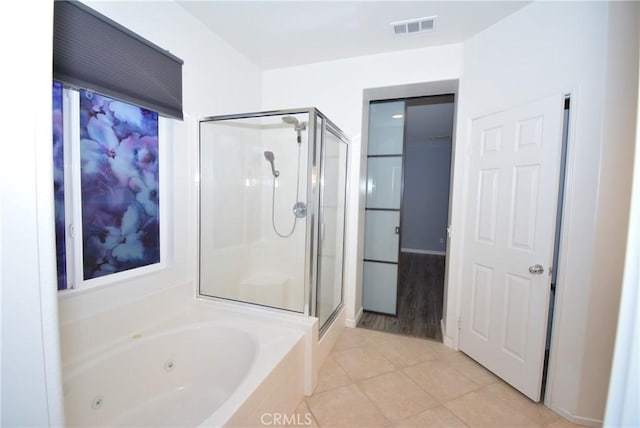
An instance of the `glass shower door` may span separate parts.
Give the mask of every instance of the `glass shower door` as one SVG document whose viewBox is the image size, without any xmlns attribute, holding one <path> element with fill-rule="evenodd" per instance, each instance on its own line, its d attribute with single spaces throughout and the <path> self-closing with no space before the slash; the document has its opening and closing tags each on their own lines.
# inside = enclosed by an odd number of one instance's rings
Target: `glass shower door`
<svg viewBox="0 0 640 428">
<path fill-rule="evenodd" d="M 365 210 L 365 237 L 363 283 L 363 310 L 392 315 L 397 315 L 397 285 L 400 227 L 400 209 L 401 205 L 405 101 L 393 101 L 370 104 L 368 140 L 366 205 Z"/>
<path fill-rule="evenodd" d="M 318 284 L 316 300 L 316 315 L 319 319 L 320 333 L 342 303 L 343 285 L 343 268 L 346 186 L 347 154 L 347 145 L 328 123 L 325 129 L 321 157 L 320 192 L 320 210 L 318 239 L 319 243 L 318 266 Z"/>
<path fill-rule="evenodd" d="M 201 295 L 216 298 L 220 298 L 303 313 L 306 307 L 307 221 L 307 216 L 296 208 L 307 203 L 308 178 L 309 112 L 286 111 L 279 114 L 254 114 L 215 118 L 203 120 L 200 125 L 200 237 L 199 290 Z"/>
</svg>

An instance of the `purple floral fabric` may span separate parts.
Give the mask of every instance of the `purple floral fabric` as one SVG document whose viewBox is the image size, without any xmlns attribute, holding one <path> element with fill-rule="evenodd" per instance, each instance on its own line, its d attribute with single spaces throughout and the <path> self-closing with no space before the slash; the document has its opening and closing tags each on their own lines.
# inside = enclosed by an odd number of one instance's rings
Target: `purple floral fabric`
<svg viewBox="0 0 640 428">
<path fill-rule="evenodd" d="M 83 251 L 83 274 L 85 280 L 160 262 L 158 131 L 158 117 L 157 113 L 87 91 L 81 89 L 80 96 L 81 179 Z"/>
<path fill-rule="evenodd" d="M 57 286 L 58 290 L 63 290 L 67 288 L 66 257 L 66 235 L 64 189 L 64 158 L 63 135 L 63 87 L 60 82 L 54 81 L 52 87 L 52 111 L 53 145 L 54 181 L 54 202 L 55 224 L 56 248 L 57 272 Z"/>
</svg>

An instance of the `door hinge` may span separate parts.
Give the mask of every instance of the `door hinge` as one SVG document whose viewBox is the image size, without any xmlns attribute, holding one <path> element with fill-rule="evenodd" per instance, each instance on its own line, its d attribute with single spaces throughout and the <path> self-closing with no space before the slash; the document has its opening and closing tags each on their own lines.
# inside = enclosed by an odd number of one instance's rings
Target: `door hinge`
<svg viewBox="0 0 640 428">
<path fill-rule="evenodd" d="M 462 318 L 458 318 L 457 323 L 458 330 L 461 330 L 462 328 Z"/>
<path fill-rule="evenodd" d="M 74 225 L 71 223 L 69 223 L 67 229 L 68 229 L 67 231 L 68 235 L 70 238 L 74 238 Z"/>
<path fill-rule="evenodd" d="M 451 225 L 448 225 L 447 229 L 446 227 L 447 237 L 450 238 L 451 238 Z"/>
</svg>

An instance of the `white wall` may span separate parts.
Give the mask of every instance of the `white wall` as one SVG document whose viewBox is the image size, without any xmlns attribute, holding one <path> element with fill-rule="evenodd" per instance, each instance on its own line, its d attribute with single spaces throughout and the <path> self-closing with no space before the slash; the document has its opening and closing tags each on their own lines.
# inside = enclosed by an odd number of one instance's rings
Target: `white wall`
<svg viewBox="0 0 640 428">
<path fill-rule="evenodd" d="M 626 29 L 637 19 L 637 13 L 631 13 L 631 22 L 624 22 L 624 12 L 609 21 L 609 9 L 635 8 L 633 4 L 541 2 L 526 7 L 464 43 L 464 77 L 461 81 L 461 97 L 458 136 L 462 141 L 471 118 L 554 94 L 572 93 L 564 226 L 558 270 L 559 277 L 551 356 L 547 403 L 553 408 L 584 423 L 596 424 L 602 420 L 605 403 L 622 270 L 625 230 L 614 225 L 627 224 L 629 189 L 633 142 L 629 138 L 629 110 L 633 110 L 628 94 L 635 94 L 636 78 L 627 78 L 637 59 L 636 38 L 627 39 L 621 34 L 609 39 L 611 29 L 621 26 Z M 459 272 L 451 272 L 450 299 L 457 302 L 455 285 L 460 279 Z M 454 207 L 463 205 L 464 191 L 458 184 L 454 186 Z M 453 246 L 459 249 L 463 246 L 464 230 L 454 236 Z M 461 224 L 463 213 L 454 209 L 454 224 Z M 608 96 L 610 89 L 616 96 L 617 104 Z M 615 51 L 607 50 L 620 44 Z"/>
<path fill-rule="evenodd" d="M 52 181 L 51 74 L 52 6 L 50 2 L 39 4 L 26 2 L 16 4 L 0 3 L 0 14 L 5 18 L 0 33 L 3 40 L 20 40 L 20 43 L 5 43 L 2 48 L 16 66 L 10 67 L 3 71 L 4 101 L 0 107 L 3 126 L 2 151 L 0 171 L 1 201 L 0 227 L 1 337 L 1 390 L 0 426 L 42 426 L 62 424 L 61 386 L 57 345 L 57 321 Z"/>
<path fill-rule="evenodd" d="M 630 204 L 636 123 L 638 79 L 638 42 L 640 23 L 639 17 L 640 5 L 636 2 L 621 3 L 611 2 L 609 7 L 606 80 L 600 168 L 600 180 L 598 192 L 597 222 L 594 240 L 597 244 L 594 253 L 594 268 L 591 273 L 592 285 L 589 298 L 588 317 L 586 324 L 587 338 L 584 349 L 584 363 L 581 373 L 580 389 L 586 392 L 579 398 L 577 414 L 597 414 L 600 421 L 604 415 L 606 394 L 608 389 L 622 285 Z"/>
<path fill-rule="evenodd" d="M 60 299 L 60 320 L 63 325 L 71 321 L 83 319 L 126 303 L 141 296 L 164 288 L 192 283 L 196 279 L 197 245 L 197 197 L 196 176 L 198 121 L 201 117 L 238 111 L 252 111 L 259 108 L 261 88 L 261 70 L 207 29 L 197 20 L 173 2 L 156 1 L 152 2 L 122 2 L 86 1 L 89 6 L 177 56 L 183 60 L 183 89 L 184 121 L 172 121 L 173 132 L 166 162 L 169 173 L 169 186 L 162 194 L 169 199 L 169 266 L 163 270 L 138 279 L 107 286 L 97 290 L 71 294 Z M 195 287 L 186 287 L 187 292 L 195 294 Z"/>
<path fill-rule="evenodd" d="M 349 148 L 349 198 L 348 202 L 345 271 L 345 303 L 347 322 L 353 324 L 362 304 L 362 287 L 361 274 L 358 269 L 362 249 L 358 247 L 358 228 L 364 227 L 359 209 L 364 207 L 364 190 L 360 176 L 361 169 L 366 163 L 366 153 L 361 150 L 359 136 L 362 130 L 363 89 L 457 78 L 460 74 L 461 62 L 461 48 L 458 44 L 446 46 L 359 57 L 267 71 L 263 72 L 263 110 L 315 106 L 324 113 L 353 140 Z"/>
<path fill-rule="evenodd" d="M 640 340 L 640 148 L 640 114 L 637 114 L 636 123 L 635 150 L 633 186 L 627 243 L 624 278 L 616 338 L 616 343 L 604 425 L 610 427 L 635 427 L 640 426 L 640 409 L 637 405 L 640 401 Z M 640 102 L 640 90 L 636 100 Z"/>
</svg>

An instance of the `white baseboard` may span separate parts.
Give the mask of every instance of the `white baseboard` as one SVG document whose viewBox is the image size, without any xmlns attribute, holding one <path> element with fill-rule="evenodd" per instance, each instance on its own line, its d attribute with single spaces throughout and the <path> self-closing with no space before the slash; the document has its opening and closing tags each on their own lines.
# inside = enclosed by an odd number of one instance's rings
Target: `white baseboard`
<svg viewBox="0 0 640 428">
<path fill-rule="evenodd" d="M 449 348 L 454 350 L 458 350 L 455 344 L 455 343 L 454 339 L 450 337 L 445 334 L 446 331 L 444 323 L 444 319 L 441 319 L 440 323 L 442 339 L 443 339 L 443 344 Z"/>
<path fill-rule="evenodd" d="M 355 317 L 355 319 L 347 318 L 345 318 L 345 326 L 348 327 L 353 328 L 357 327 L 357 325 L 359 321 L 363 314 L 363 307 L 360 307 L 360 308 Z"/>
<path fill-rule="evenodd" d="M 419 249 L 405 248 L 401 248 L 401 252 L 410 253 L 422 254 L 437 255 L 446 256 L 446 252 L 445 251 L 425 250 Z"/>
<path fill-rule="evenodd" d="M 573 423 L 580 425 L 591 427 L 602 427 L 603 423 L 603 420 L 577 416 L 571 414 L 565 410 L 559 407 L 552 404 L 548 406 L 546 402 L 545 405 L 566 419 Z"/>
</svg>

